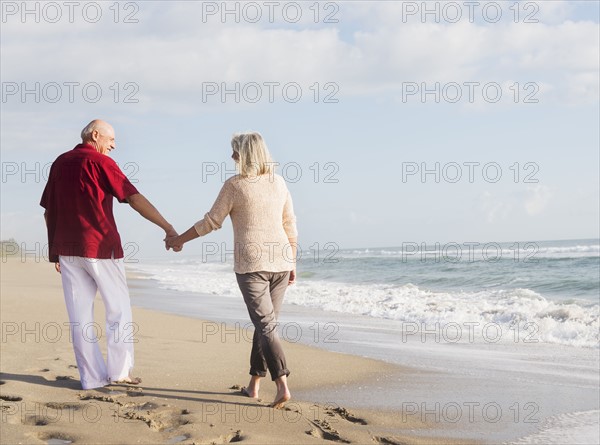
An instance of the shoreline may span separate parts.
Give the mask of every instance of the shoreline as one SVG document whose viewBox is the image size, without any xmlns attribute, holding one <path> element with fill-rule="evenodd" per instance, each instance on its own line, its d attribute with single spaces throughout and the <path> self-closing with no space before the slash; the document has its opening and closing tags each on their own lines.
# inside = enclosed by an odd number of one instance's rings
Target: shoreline
<svg viewBox="0 0 600 445">
<path fill-rule="evenodd" d="M 343 406 L 406 413 L 432 422 L 436 433 L 495 443 L 510 443 L 536 434 L 555 418 L 569 418 L 576 412 L 599 413 L 598 383 L 597 379 L 598 359 L 594 349 L 542 343 L 527 343 L 525 335 L 517 336 L 517 340 L 504 343 L 447 343 L 435 341 L 431 333 L 425 341 L 419 336 L 404 335 L 401 324 L 394 320 L 326 311 L 284 302 L 280 318 L 282 336 L 320 349 L 378 360 L 417 372 L 406 378 L 401 377 L 364 382 L 359 388 L 347 387 L 303 391 L 301 396 L 309 400 L 318 398 L 325 394 Z M 134 304 L 166 312 L 184 314 L 195 318 L 212 320 L 217 330 L 223 331 L 234 326 L 245 326 L 249 321 L 241 298 L 231 294 L 226 296 L 165 289 L 159 289 L 160 282 L 144 279 L 142 273 L 132 279 L 140 291 L 139 297 L 133 298 Z M 579 437 L 582 443 L 587 443 L 590 432 Z M 323 341 L 330 334 L 335 334 L 335 342 Z M 578 429 L 567 423 L 563 428 L 567 431 Z M 583 414 L 581 420 L 585 425 L 590 417 Z M 591 429 L 592 444 L 598 435 Z M 334 322 L 336 331 L 326 330 Z M 507 331 L 512 340 L 514 331 Z"/>
<path fill-rule="evenodd" d="M 357 386 L 383 378 L 417 379 L 418 371 L 379 361 L 288 342 L 284 346 L 291 367 L 290 386 L 293 398 L 284 410 L 274 410 L 266 405 L 274 396 L 274 385 L 266 378 L 261 387 L 261 402 L 240 396 L 238 387 L 247 384 L 249 346 L 241 339 L 244 333 L 239 330 L 230 330 L 224 338 L 214 335 L 201 337 L 215 323 L 132 306 L 137 330 L 135 374 L 144 378 L 141 386 L 113 385 L 95 390 L 81 391 L 68 332 L 68 322 L 59 278 L 51 264 L 8 260 L 2 263 L 1 292 L 1 315 L 3 330 L 1 367 L 2 425 L 0 443 L 227 443 L 237 441 L 249 443 L 389 443 L 479 443 L 474 441 L 447 437 L 457 435 L 450 427 L 441 431 L 438 425 L 392 410 L 374 410 L 338 405 L 335 400 L 303 400 L 302 392 L 330 392 Z M 103 305 L 97 296 L 96 321 L 98 327 L 103 328 Z M 105 345 L 101 338 L 101 348 L 105 353 Z"/>
</svg>

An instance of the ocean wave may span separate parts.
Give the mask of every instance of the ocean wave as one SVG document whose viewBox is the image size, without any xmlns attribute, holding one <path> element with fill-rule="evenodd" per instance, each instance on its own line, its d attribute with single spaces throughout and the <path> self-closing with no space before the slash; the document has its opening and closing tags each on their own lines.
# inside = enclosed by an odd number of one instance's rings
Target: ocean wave
<svg viewBox="0 0 600 445">
<path fill-rule="evenodd" d="M 400 247 L 394 248 L 380 248 L 340 250 L 339 256 L 346 258 L 361 258 L 398 257 L 408 260 L 420 259 L 423 257 L 431 260 L 436 255 L 442 259 L 455 260 L 459 258 L 463 261 L 488 261 L 492 258 L 498 258 L 507 260 L 532 261 L 543 258 L 558 259 L 564 259 L 594 257 L 600 258 L 600 244 L 580 244 L 568 246 L 548 246 L 538 242 L 525 242 L 508 244 L 491 242 L 487 243 L 456 242 L 424 244 L 420 243 L 407 242 L 404 249 Z"/>
<path fill-rule="evenodd" d="M 229 297 L 239 295 L 239 290 L 231 264 L 223 263 L 200 263 L 194 259 L 188 259 L 164 264 L 149 264 L 136 266 L 136 270 L 145 274 L 145 275 L 139 278 L 156 280 L 161 288 L 185 292 L 194 292 Z"/>
<path fill-rule="evenodd" d="M 286 302 L 328 311 L 349 313 L 359 315 L 396 320 L 418 332 L 433 332 L 449 338 L 460 334 L 462 340 L 468 340 L 467 333 L 484 342 L 513 341 L 528 343 L 539 342 L 560 344 L 573 346 L 599 348 L 599 305 L 583 302 L 561 303 L 547 300 L 539 294 L 528 289 L 486 290 L 475 292 L 435 292 L 422 289 L 410 283 L 401 286 L 381 285 L 349 285 L 344 283 L 316 282 L 304 281 L 286 293 Z"/>
<path fill-rule="evenodd" d="M 395 320 L 411 329 L 425 330 L 438 329 L 441 335 L 455 335 L 457 329 L 462 330 L 461 342 L 474 337 L 476 341 L 493 342 L 497 341 L 540 342 L 583 347 L 599 348 L 599 304 L 582 300 L 571 300 L 567 302 L 552 301 L 527 288 L 507 289 L 485 289 L 477 291 L 431 291 L 412 284 L 354 284 L 304 278 L 288 290 L 285 302 L 321 310 Z M 138 268 L 150 278 L 156 280 L 161 287 L 179 291 L 196 292 L 234 298 L 240 295 L 231 264 L 201 263 L 191 261 L 170 265 L 145 265 Z"/>
<path fill-rule="evenodd" d="M 537 432 L 511 443 L 511 445 L 540 444 L 596 444 L 600 443 L 600 411 L 596 410 L 591 411 L 570 413 L 562 414 L 548 419 L 538 432 Z"/>
</svg>

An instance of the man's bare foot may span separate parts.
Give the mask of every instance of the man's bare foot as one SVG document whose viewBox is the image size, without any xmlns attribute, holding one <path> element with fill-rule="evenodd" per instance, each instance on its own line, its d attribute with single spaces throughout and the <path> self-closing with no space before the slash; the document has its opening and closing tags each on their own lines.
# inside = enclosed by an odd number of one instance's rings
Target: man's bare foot
<svg viewBox="0 0 600 445">
<path fill-rule="evenodd" d="M 131 376 L 115 381 L 112 383 L 121 384 L 139 385 L 142 381 L 143 380 L 139 377 L 131 377 Z"/>
<path fill-rule="evenodd" d="M 261 377 L 259 376 L 252 376 L 248 385 L 248 387 L 243 387 L 241 391 L 245 396 L 252 398 L 258 398 L 258 396 L 260 385 L 260 381 Z"/>
</svg>

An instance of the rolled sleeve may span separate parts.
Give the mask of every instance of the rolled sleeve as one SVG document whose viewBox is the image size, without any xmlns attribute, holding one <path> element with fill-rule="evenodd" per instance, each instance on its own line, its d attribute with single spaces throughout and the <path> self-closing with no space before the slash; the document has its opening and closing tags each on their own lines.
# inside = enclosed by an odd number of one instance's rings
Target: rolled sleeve
<svg viewBox="0 0 600 445">
<path fill-rule="evenodd" d="M 224 218 L 219 222 L 211 216 L 210 213 L 206 213 L 203 219 L 194 224 L 194 227 L 199 236 L 203 236 L 215 230 L 221 229 Z"/>
<path fill-rule="evenodd" d="M 234 194 L 231 183 L 228 180 L 223 186 L 217 198 L 210 211 L 206 213 L 203 219 L 194 224 L 194 228 L 199 236 L 203 236 L 213 231 L 221 228 L 224 220 L 231 212 L 233 205 L 233 200 Z"/>
</svg>

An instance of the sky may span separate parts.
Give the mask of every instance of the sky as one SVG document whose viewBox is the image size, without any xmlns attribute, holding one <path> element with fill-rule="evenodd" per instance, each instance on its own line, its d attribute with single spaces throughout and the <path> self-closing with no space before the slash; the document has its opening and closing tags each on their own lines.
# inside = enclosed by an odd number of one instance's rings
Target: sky
<svg viewBox="0 0 600 445">
<path fill-rule="evenodd" d="M 197 2 L 193 1 L 83 2 L 2 2 L 0 70 L 2 89 L 0 135 L 1 171 L 0 238 L 14 238 L 29 250 L 42 249 L 47 242 L 40 199 L 52 160 L 78 143 L 80 130 L 93 118 L 104 118 L 115 127 L 117 148 L 110 154 L 139 189 L 181 233 L 209 211 L 224 180 L 233 175 L 230 144 L 232 133 L 252 130 L 262 133 L 294 199 L 301 250 L 332 243 L 341 248 L 390 247 L 408 243 L 518 242 L 599 237 L 599 71 L 599 1 L 393 2 Z M 161 230 L 143 219 L 127 205 L 115 203 L 115 213 L 122 240 L 139 258 L 165 256 Z M 205 241 L 228 244 L 233 238 L 229 221 L 219 232 L 208 235 Z M 191 243 L 184 251 L 192 256 L 206 248 L 204 243 Z"/>
</svg>

